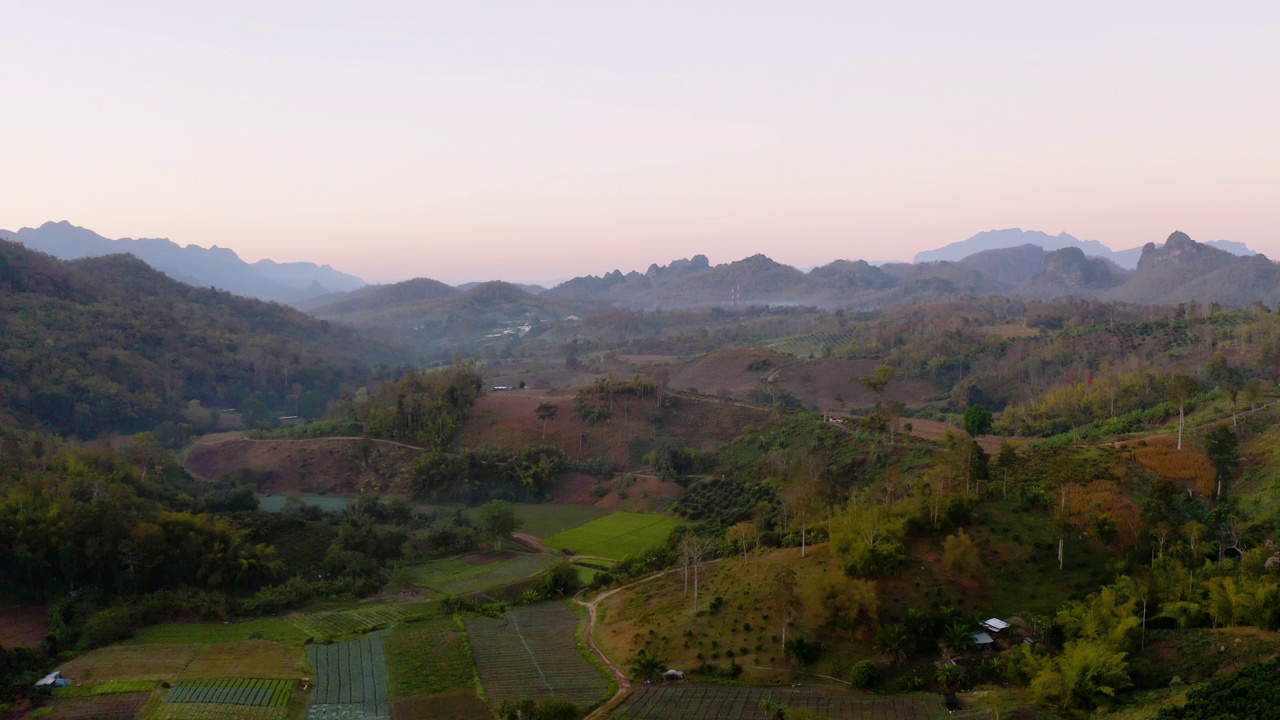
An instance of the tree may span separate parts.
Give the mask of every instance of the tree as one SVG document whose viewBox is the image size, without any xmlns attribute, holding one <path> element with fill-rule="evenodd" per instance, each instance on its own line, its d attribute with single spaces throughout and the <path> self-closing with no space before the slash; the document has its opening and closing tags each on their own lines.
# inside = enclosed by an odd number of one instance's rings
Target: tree
<svg viewBox="0 0 1280 720">
<path fill-rule="evenodd" d="M 837 570 L 830 570 L 819 577 L 810 587 L 810 612 L 820 626 L 828 629 L 851 630 L 874 626 L 877 621 L 879 609 L 875 581 L 850 578 Z"/>
<path fill-rule="evenodd" d="M 798 614 L 802 603 L 796 593 L 796 574 L 794 570 L 788 567 L 783 567 L 777 571 L 770 582 L 769 595 L 782 628 L 782 642 L 785 648 L 787 624 Z"/>
<path fill-rule="evenodd" d="M 909 629 L 904 624 L 896 623 L 882 627 L 875 637 L 875 646 L 878 651 L 888 657 L 893 665 L 900 665 L 905 662 L 914 643 Z"/>
<path fill-rule="evenodd" d="M 876 395 L 876 407 L 879 408 L 881 403 L 881 395 L 895 376 L 894 368 L 886 364 L 882 364 L 875 367 L 871 375 L 861 378 L 862 384 Z"/>
<path fill-rule="evenodd" d="M 1182 450 L 1182 441 L 1185 418 L 1185 404 L 1199 391 L 1199 383 L 1193 378 L 1184 374 L 1176 374 L 1166 380 L 1164 385 L 1165 393 L 1171 403 L 1176 404 L 1179 410 L 1179 418 L 1177 442 L 1177 449 Z"/>
<path fill-rule="evenodd" d="M 966 432 L 974 439 L 989 432 L 993 424 L 993 417 L 991 411 L 981 405 L 971 404 L 965 411 L 963 417 L 963 426 Z"/>
<path fill-rule="evenodd" d="M 1225 356 L 1221 353 L 1217 353 L 1206 365 L 1205 370 L 1210 380 L 1228 396 L 1232 410 L 1232 426 L 1235 427 L 1237 423 L 1237 417 L 1236 408 L 1240 393 L 1244 386 L 1243 379 L 1239 370 L 1230 366 Z"/>
<path fill-rule="evenodd" d="M 650 654 L 647 650 L 642 648 L 635 657 L 632 663 L 632 677 L 637 680 L 651 681 L 667 669 L 667 661 L 655 655 Z"/>
<path fill-rule="evenodd" d="M 535 412 L 536 417 L 542 421 L 542 439 L 545 443 L 547 421 L 555 419 L 558 412 L 558 406 L 549 402 L 542 402 L 536 407 Z"/>
<path fill-rule="evenodd" d="M 688 571 L 692 568 L 694 581 L 693 588 L 694 614 L 698 611 L 699 572 L 702 565 L 713 551 L 714 545 L 711 539 L 699 536 L 691 532 L 686 532 L 680 540 L 680 551 L 684 561 L 686 582 L 686 594 L 688 589 Z"/>
<path fill-rule="evenodd" d="M 981 554 L 973 540 L 962 530 L 953 535 L 947 536 L 943 543 L 942 566 L 947 573 L 954 579 L 961 582 L 973 582 L 981 577 L 983 566 Z"/>
<path fill-rule="evenodd" d="M 1125 659 L 1127 653 L 1114 651 L 1101 642 L 1081 640 L 1067 643 L 1062 653 L 1051 660 L 1041 663 L 1031 682 L 1031 690 L 1040 700 L 1068 708 L 1091 709 L 1105 698 L 1114 697 L 1117 691 L 1126 688 L 1131 684 Z"/>
<path fill-rule="evenodd" d="M 514 507 L 511 503 L 500 500 L 494 500 L 483 506 L 480 510 L 480 526 L 482 534 L 493 542 L 496 550 L 501 551 L 503 541 L 510 538 L 511 534 L 522 526 L 523 522 L 516 516 Z"/>
<path fill-rule="evenodd" d="M 1238 441 L 1234 431 L 1223 423 L 1209 431 L 1205 437 L 1205 452 L 1216 471 L 1217 487 L 1216 497 L 1221 498 L 1224 485 L 1232 476 L 1239 464 Z"/>
</svg>

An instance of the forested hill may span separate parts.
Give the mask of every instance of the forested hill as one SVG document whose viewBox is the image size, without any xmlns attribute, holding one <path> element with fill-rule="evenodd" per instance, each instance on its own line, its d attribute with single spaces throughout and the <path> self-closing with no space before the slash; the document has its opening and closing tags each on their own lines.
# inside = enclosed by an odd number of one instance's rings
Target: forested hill
<svg viewBox="0 0 1280 720">
<path fill-rule="evenodd" d="M 407 351 L 376 342 L 282 306 L 179 283 L 130 256 L 119 255 L 65 262 L 7 241 L 0 241 L 0 421 L 35 425 L 57 433 L 91 437 L 103 432 L 132 432 L 149 429 L 166 420 L 178 420 L 194 400 L 209 408 L 239 408 L 249 421 L 277 412 L 316 414 L 345 387 L 354 387 L 368 378 L 371 363 L 403 364 L 414 359 Z"/>
</svg>

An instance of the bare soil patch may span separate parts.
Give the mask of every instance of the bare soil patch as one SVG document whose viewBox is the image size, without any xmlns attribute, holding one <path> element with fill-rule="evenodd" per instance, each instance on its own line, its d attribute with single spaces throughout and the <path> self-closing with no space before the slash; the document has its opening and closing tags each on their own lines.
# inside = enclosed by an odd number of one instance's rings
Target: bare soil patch
<svg viewBox="0 0 1280 720">
<path fill-rule="evenodd" d="M 36 606 L 7 608 L 0 610 L 0 646 L 8 647 L 25 646 L 34 646 L 40 643 L 49 632 L 47 606 Z"/>
<path fill-rule="evenodd" d="M 260 440 L 238 437 L 226 440 L 203 441 L 190 451 L 185 461 L 186 468 L 198 476 L 210 479 L 244 468 L 268 474 L 270 479 L 258 490 L 266 493 L 305 492 L 321 494 L 367 492 L 402 494 L 407 480 L 407 469 L 421 451 L 401 445 L 373 439 L 367 446 L 372 449 L 366 461 L 358 451 L 364 441 L 357 438 L 327 438 L 292 440 Z"/>
<path fill-rule="evenodd" d="M 907 424 L 912 425 L 909 434 L 929 440 L 938 440 L 948 433 L 959 433 L 964 432 L 953 425 L 941 421 L 916 418 L 906 418 L 900 421 L 899 427 L 905 432 Z M 995 454 L 999 452 L 1005 440 L 1004 436 L 986 435 L 977 438 L 978 445 L 988 454 Z"/>
</svg>

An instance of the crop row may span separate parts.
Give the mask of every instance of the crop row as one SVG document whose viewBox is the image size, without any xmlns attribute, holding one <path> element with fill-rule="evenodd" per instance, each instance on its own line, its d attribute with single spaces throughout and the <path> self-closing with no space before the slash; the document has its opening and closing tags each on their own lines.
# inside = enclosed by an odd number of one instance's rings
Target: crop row
<svg viewBox="0 0 1280 720">
<path fill-rule="evenodd" d="M 209 703 L 272 707 L 287 707 L 291 691 L 291 682 L 284 680 L 247 679 L 218 679 L 216 680 L 189 680 L 181 681 L 164 697 L 164 702 L 175 703 Z"/>
<path fill-rule="evenodd" d="M 288 720 L 288 709 L 283 707 L 237 706 L 233 711 L 227 704 L 205 703 L 160 703 L 155 710 L 146 715 L 144 720 Z"/>
<path fill-rule="evenodd" d="M 632 693 L 610 716 L 619 720 L 674 720 L 691 717 L 720 718 L 724 720 L 753 720 L 760 717 L 760 702 L 770 700 L 797 710 L 803 709 L 834 720 L 935 720 L 948 717 L 938 695 L 861 696 L 835 690 L 753 687 L 679 685 L 641 685 L 635 687 Z"/>
<path fill-rule="evenodd" d="M 357 717 L 363 718 L 390 717 L 390 706 L 383 646 L 379 636 L 370 636 L 354 641 L 330 645 L 308 646 L 308 656 L 316 675 L 316 684 L 307 718 L 319 719 Z"/>
<path fill-rule="evenodd" d="M 505 700 L 553 696 L 586 705 L 597 701 L 608 692 L 607 680 L 582 655 L 575 638 L 578 618 L 570 609 L 559 603 L 545 603 L 509 612 L 503 619 L 473 618 L 467 622 L 475 662 L 486 690 L 492 702 L 498 704 Z"/>
</svg>

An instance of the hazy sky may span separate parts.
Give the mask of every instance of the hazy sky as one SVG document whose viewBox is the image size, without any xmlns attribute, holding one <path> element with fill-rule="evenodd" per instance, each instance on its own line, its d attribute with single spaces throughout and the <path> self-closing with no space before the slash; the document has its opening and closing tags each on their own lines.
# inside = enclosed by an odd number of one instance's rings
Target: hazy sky
<svg viewBox="0 0 1280 720">
<path fill-rule="evenodd" d="M 1229 238 L 1280 258 L 1280 6 L 1272 2 L 1099 2 L 1072 0 L 820 2 L 361 2 L 76 2 L 1 0 L 0 228 L 65 219 L 112 237 L 169 237 L 177 242 L 232 247 L 245 258 L 326 262 L 376 282 L 426 276 L 452 282 L 495 278 L 543 282 L 705 253 L 715 264 L 758 253 L 807 267 L 839 258 L 902 259 L 986 229 L 1018 226 L 1102 241 L 1117 249 L 1163 240 L 1175 228 L 1202 240 Z"/>
</svg>

